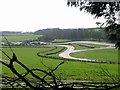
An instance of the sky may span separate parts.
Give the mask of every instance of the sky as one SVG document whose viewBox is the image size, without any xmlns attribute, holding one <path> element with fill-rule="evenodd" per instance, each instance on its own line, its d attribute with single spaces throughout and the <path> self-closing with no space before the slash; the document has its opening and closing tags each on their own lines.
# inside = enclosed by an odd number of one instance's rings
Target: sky
<svg viewBox="0 0 120 90">
<path fill-rule="evenodd" d="M 102 18 L 98 20 L 93 18 L 94 16 L 89 15 L 91 14 L 85 14 L 84 12 L 80 12 L 79 9 L 79 8 L 72 7 L 68 7 L 67 4 L 67 0 L 0 0 L 0 31 L 16 31 L 29 32 L 33 32 L 40 29 L 53 28 L 62 28 L 60 29 L 69 28 L 87 28 L 96 27 L 98 26 L 94 23 L 104 21 L 104 19 Z"/>
</svg>

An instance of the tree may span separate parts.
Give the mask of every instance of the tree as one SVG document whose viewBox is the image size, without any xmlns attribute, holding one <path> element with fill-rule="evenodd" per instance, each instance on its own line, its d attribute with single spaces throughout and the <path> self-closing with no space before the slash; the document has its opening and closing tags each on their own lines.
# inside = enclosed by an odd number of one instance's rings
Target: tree
<svg viewBox="0 0 120 90">
<path fill-rule="evenodd" d="M 105 2 L 92 2 L 95 0 L 67 0 L 67 4 L 68 6 L 72 6 L 79 7 L 80 9 L 80 11 L 84 11 L 85 12 L 90 13 L 90 14 L 95 16 L 95 18 L 98 18 L 103 16 L 106 20 L 106 22 L 104 23 L 98 23 L 97 21 L 97 25 L 98 24 L 102 27 L 104 25 L 105 25 L 105 29 L 107 32 L 108 38 L 117 45 L 115 45 L 120 51 L 120 26 L 117 21 L 118 20 L 116 16 L 117 14 L 120 10 L 120 1 L 112 2 L 113 1 Z"/>
</svg>

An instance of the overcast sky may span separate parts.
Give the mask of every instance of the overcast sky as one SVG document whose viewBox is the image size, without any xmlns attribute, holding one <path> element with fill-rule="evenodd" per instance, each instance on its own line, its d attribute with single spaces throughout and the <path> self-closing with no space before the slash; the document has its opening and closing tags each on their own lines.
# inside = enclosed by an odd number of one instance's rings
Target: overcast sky
<svg viewBox="0 0 120 90">
<path fill-rule="evenodd" d="M 103 19 L 96 20 L 92 18 L 94 17 L 88 14 L 84 14 L 84 13 L 79 11 L 79 8 L 72 7 L 72 8 L 67 6 L 67 0 L 0 0 L 0 31 L 15 31 L 32 32 L 40 29 L 51 28 L 84 28 L 97 27 L 97 25 L 95 23 L 99 21 L 103 21 Z"/>
</svg>

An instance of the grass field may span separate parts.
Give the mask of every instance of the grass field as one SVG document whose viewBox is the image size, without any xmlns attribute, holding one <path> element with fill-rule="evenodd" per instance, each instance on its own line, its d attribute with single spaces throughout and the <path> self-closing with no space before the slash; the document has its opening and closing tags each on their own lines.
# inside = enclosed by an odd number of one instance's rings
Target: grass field
<svg viewBox="0 0 120 90">
<path fill-rule="evenodd" d="M 87 45 L 88 45 L 92 46 L 96 48 L 100 47 L 104 47 L 108 45 L 95 44 L 89 44 L 91 43 L 87 44 Z M 85 44 L 87 43 L 80 43 L 83 44 Z M 108 42 L 107 41 L 107 43 L 108 43 Z"/>
<path fill-rule="evenodd" d="M 18 41 L 30 40 L 37 39 L 37 38 L 42 36 L 43 35 L 38 35 L 31 34 L 27 35 L 20 35 L 14 36 L 16 35 L 9 36 L 5 36 L 9 42 Z M 6 42 L 5 38 L 3 37 L 2 36 L 2 41 L 5 42 Z M 1 38 L 1 37 L 0 36 L 0 38 Z"/>
<path fill-rule="evenodd" d="M 75 47 L 75 51 L 76 50 L 88 49 L 89 48 L 81 46 L 78 44 L 70 44 Z"/>
<path fill-rule="evenodd" d="M 51 42 L 57 43 L 61 43 L 70 41 L 72 40 L 64 39 L 55 39 Z"/>
<path fill-rule="evenodd" d="M 116 80 L 117 80 L 118 72 L 118 68 L 117 64 L 107 64 L 93 63 L 83 62 L 69 61 L 65 61 L 65 63 L 61 66 L 55 72 L 58 76 L 60 78 L 63 80 L 74 80 L 91 81 L 112 81 L 112 78 Z M 44 62 L 43 63 L 51 68 L 53 68 L 61 62 L 64 60 L 59 60 L 47 58 L 42 58 L 37 56 L 37 53 L 40 52 L 48 51 L 54 48 L 55 47 L 46 47 L 41 46 L 39 47 L 17 47 L 19 48 L 13 47 L 13 50 L 16 54 L 19 60 L 23 63 L 30 68 L 38 68 L 46 70 L 49 70 L 40 62 Z M 11 73 L 11 71 L 7 68 L 4 66 L 3 65 L 2 70 L 3 75 L 8 75 L 12 77 L 15 77 L 15 75 Z M 19 66 L 15 64 L 16 69 L 22 74 L 26 71 Z M 9 48 L 3 48 L 3 49 L 8 55 L 12 56 L 12 54 Z M 104 74 L 103 68 L 109 75 L 113 78 L 108 77 L 108 76 L 105 72 Z M 6 60 L 7 59 L 4 54 L 2 57 L 2 58 Z M 36 73 L 41 76 L 44 74 L 36 72 Z M 28 78 L 31 78 L 31 76 L 28 76 Z M 56 48 L 59 49 L 61 48 Z M 49 77 L 48 79 L 50 79 Z"/>
<path fill-rule="evenodd" d="M 88 51 L 83 52 L 71 53 L 70 55 L 74 57 L 81 58 L 85 58 L 99 60 L 108 60 L 117 61 L 118 59 L 118 53 L 117 49 L 104 49 L 100 50 Z"/>
</svg>

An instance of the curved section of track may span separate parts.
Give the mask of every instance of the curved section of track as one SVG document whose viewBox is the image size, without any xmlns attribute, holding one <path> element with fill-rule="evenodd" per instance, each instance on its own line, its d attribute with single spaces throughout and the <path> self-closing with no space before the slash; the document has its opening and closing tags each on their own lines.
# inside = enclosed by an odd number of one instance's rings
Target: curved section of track
<svg viewBox="0 0 120 90">
<path fill-rule="evenodd" d="M 98 48 L 90 49 L 76 50 L 75 49 L 73 46 L 67 45 L 55 45 L 55 44 L 52 46 L 60 46 L 65 47 L 68 49 L 63 52 L 59 54 L 59 58 L 60 57 L 68 59 L 78 60 L 82 61 L 95 62 L 109 63 L 116 63 L 112 61 L 107 60 L 109 61 L 100 60 L 96 60 L 84 58 L 77 58 L 70 56 L 70 53 L 79 52 L 83 52 L 87 51 L 94 50 L 106 49 L 115 48 L 114 45 L 114 44 L 103 43 L 97 42 L 84 41 L 81 41 L 77 42 L 68 42 L 71 43 L 82 43 L 95 44 L 108 45 L 106 47 L 102 47 Z"/>
</svg>

